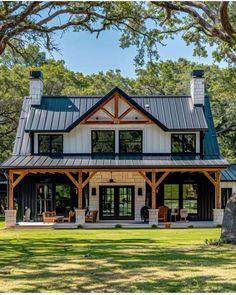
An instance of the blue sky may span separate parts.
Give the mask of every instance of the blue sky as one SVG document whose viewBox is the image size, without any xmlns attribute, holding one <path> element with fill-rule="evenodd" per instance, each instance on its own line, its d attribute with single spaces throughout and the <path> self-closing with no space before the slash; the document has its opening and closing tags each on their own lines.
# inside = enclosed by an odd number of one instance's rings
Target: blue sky
<svg viewBox="0 0 236 295">
<path fill-rule="evenodd" d="M 96 35 L 85 32 L 76 33 L 68 30 L 62 37 L 58 33 L 57 38 L 57 43 L 61 49 L 60 54 L 56 53 L 53 54 L 54 58 L 59 59 L 64 59 L 67 67 L 71 70 L 88 74 L 96 73 L 100 71 L 106 71 L 112 69 L 120 69 L 123 76 L 130 77 L 135 77 L 135 68 L 133 60 L 136 54 L 136 49 L 134 48 L 121 49 L 119 46 L 119 32 L 115 31 L 108 31 L 101 33 L 97 40 Z M 189 59 L 196 62 L 201 62 L 211 64 L 213 61 L 210 55 L 206 58 L 193 57 L 192 52 L 192 47 L 185 44 L 179 36 L 174 40 L 169 40 L 165 47 L 159 45 L 160 59 L 165 60 L 167 59 L 176 60 L 181 57 Z"/>
</svg>

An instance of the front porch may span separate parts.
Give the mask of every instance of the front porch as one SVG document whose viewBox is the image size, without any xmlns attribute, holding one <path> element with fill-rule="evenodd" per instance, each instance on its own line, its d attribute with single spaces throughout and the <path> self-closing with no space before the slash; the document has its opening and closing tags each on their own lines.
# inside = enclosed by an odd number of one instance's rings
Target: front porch
<svg viewBox="0 0 236 295">
<path fill-rule="evenodd" d="M 125 221 L 116 220 L 112 221 L 99 221 L 95 223 L 85 223 L 81 228 L 90 229 L 97 229 L 122 228 L 139 229 L 152 228 L 152 225 L 148 223 L 132 221 Z M 48 228 L 55 229 L 77 229 L 78 225 L 74 223 L 47 223 L 47 224 L 40 222 L 18 222 L 15 228 L 28 229 Z M 214 221 L 198 221 L 180 222 L 170 222 L 170 229 L 176 229 L 199 228 L 214 228 L 218 226 L 212 222 Z M 157 226 L 158 230 L 159 229 L 167 228 L 165 222 L 159 222 Z"/>
<path fill-rule="evenodd" d="M 12 211 L 17 210 L 17 222 L 23 222 L 24 207 L 28 206 L 31 210 L 31 216 L 30 221 L 39 222 L 43 221 L 41 216 L 43 212 L 55 210 L 60 215 L 65 215 L 70 210 L 80 211 L 75 219 L 74 227 L 80 224 L 86 227 L 100 226 L 95 224 L 85 224 L 85 214 L 86 210 L 98 212 L 97 222 L 103 226 L 114 226 L 122 223 L 126 226 L 147 226 L 142 220 L 141 209 L 145 206 L 151 209 L 149 216 L 149 226 L 158 223 L 158 208 L 168 206 L 168 222 L 172 219 L 171 210 L 184 208 L 189 211 L 188 221 L 213 221 L 213 209 L 220 209 L 220 167 L 212 167 L 212 161 L 210 166 L 190 167 L 192 161 L 171 161 L 171 167 L 148 168 L 144 166 L 127 168 L 126 162 L 134 164 L 135 160 L 129 161 L 123 160 L 119 168 L 110 167 L 82 168 L 46 168 L 10 169 L 8 175 L 9 186 L 8 207 L 11 214 L 10 221 L 14 220 Z M 57 223 L 54 227 L 71 227 Z M 206 160 L 201 160 L 199 164 L 210 163 Z M 104 163 L 113 161 L 103 159 Z M 179 219 L 179 214 L 177 214 L 177 222 Z M 96 160 L 97 164 L 102 160 Z M 170 161 L 158 161 L 162 163 Z M 66 191 L 68 196 L 63 195 Z M 186 227 L 191 226 L 189 222 Z"/>
</svg>

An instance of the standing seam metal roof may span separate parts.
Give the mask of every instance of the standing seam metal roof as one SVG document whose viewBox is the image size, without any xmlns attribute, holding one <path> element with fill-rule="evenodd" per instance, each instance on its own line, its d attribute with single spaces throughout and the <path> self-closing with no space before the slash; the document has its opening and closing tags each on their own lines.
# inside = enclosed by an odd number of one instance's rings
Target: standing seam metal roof
<svg viewBox="0 0 236 295">
<path fill-rule="evenodd" d="M 116 87 L 104 97 L 100 96 L 91 96 L 69 97 L 65 96 L 61 97 L 42 97 L 42 101 L 40 106 L 32 106 L 30 111 L 25 130 L 29 131 L 46 132 L 44 131 L 67 132 L 75 126 L 88 114 L 102 102 L 104 101 L 116 92 L 118 92 L 138 108 L 164 130 L 169 131 L 177 130 L 188 131 L 207 130 L 208 128 L 207 124 L 202 106 L 193 106 L 192 100 L 190 96 L 174 96 L 170 95 L 162 96 L 129 96 Z M 146 108 L 147 103 L 150 107 Z"/>
</svg>

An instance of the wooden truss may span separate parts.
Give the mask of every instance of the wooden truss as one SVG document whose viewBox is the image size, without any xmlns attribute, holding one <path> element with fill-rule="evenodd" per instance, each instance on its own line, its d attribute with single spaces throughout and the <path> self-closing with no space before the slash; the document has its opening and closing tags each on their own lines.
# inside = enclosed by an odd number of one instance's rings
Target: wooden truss
<svg viewBox="0 0 236 295">
<path fill-rule="evenodd" d="M 152 191 L 152 208 L 155 209 L 156 207 L 156 195 L 158 191 L 158 187 L 163 181 L 170 173 L 179 172 L 185 173 L 186 172 L 191 172 L 189 173 L 198 172 L 203 173 L 214 186 L 215 188 L 215 208 L 218 209 L 220 208 L 220 168 L 177 168 L 149 169 L 137 169 L 117 168 L 119 169 L 111 168 L 98 168 L 84 169 L 66 168 L 60 169 L 38 168 L 36 169 L 32 168 L 30 169 L 9 169 L 8 178 L 9 183 L 8 200 L 8 208 L 13 210 L 14 206 L 14 189 L 26 175 L 30 174 L 34 174 L 41 173 L 41 174 L 50 173 L 54 174 L 56 173 L 65 174 L 75 186 L 78 192 L 78 208 L 82 210 L 82 199 L 83 189 L 98 172 L 137 172 L 143 177 L 147 184 L 151 187 Z M 89 176 L 83 181 L 83 173 L 89 173 Z M 148 178 L 146 173 L 151 172 L 151 178 Z M 161 174 L 159 178 L 156 177 Z"/>
<path fill-rule="evenodd" d="M 117 93 L 116 93 L 110 97 L 105 101 L 96 109 L 89 114 L 80 124 L 152 124 L 153 122 L 144 114 L 126 99 Z M 98 111 L 102 111 L 104 113 L 108 116 L 110 120 L 91 120 L 91 119 Z M 143 119 L 131 120 L 124 120 L 127 115 L 134 110 L 141 115 Z M 124 103 L 128 105 L 128 109 L 126 109 L 123 113 L 119 114 L 119 100 L 123 101 Z M 114 108 L 112 112 L 107 109 L 106 106 L 111 100 L 114 100 Z"/>
</svg>

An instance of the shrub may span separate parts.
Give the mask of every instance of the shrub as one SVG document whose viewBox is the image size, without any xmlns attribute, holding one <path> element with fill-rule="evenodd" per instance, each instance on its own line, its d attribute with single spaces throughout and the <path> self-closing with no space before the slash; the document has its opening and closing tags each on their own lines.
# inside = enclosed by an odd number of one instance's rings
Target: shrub
<svg viewBox="0 0 236 295">
<path fill-rule="evenodd" d="M 83 226 L 79 224 L 77 227 L 77 229 L 82 229 L 83 227 Z"/>
<path fill-rule="evenodd" d="M 207 239 L 205 240 L 205 244 L 209 246 L 219 246 L 226 243 L 227 242 L 223 239 L 221 238 L 219 239 Z"/>
<path fill-rule="evenodd" d="M 217 224 L 216 226 L 217 228 L 221 228 L 223 226 L 221 224 Z"/>
<path fill-rule="evenodd" d="M 156 229 L 158 228 L 158 225 L 154 224 L 152 224 L 151 228 Z"/>
<path fill-rule="evenodd" d="M 118 228 L 122 228 L 122 225 L 121 224 L 117 224 L 116 223 L 115 228 L 120 229 Z"/>
<path fill-rule="evenodd" d="M 194 226 L 193 225 L 189 225 L 188 228 L 194 228 Z"/>
</svg>

